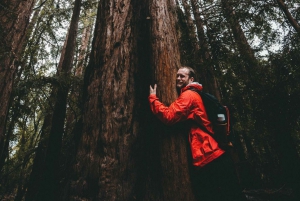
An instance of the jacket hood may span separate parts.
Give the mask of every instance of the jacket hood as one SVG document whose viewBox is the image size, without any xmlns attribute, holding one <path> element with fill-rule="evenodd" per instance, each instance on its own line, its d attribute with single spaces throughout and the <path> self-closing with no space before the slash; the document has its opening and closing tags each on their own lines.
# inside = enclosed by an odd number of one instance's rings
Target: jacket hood
<svg viewBox="0 0 300 201">
<path fill-rule="evenodd" d="M 185 87 L 183 89 L 182 87 L 181 93 L 187 90 L 192 89 L 193 89 L 200 92 L 201 90 L 202 92 L 203 87 L 201 86 L 203 85 L 197 82 L 193 82 L 189 84 Z"/>
</svg>

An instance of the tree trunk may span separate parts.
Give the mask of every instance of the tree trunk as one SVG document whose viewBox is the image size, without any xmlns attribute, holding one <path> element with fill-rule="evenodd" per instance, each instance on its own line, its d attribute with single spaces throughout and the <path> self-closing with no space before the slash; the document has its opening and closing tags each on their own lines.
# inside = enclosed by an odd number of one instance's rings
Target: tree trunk
<svg viewBox="0 0 300 201">
<path fill-rule="evenodd" d="M 200 80 L 203 84 L 204 86 L 204 90 L 212 94 L 217 97 L 220 101 L 222 99 L 220 91 L 213 67 L 212 61 L 212 57 L 210 53 L 207 37 L 205 35 L 203 21 L 201 17 L 200 10 L 198 3 L 199 4 L 196 0 L 191 0 L 191 3 L 197 29 L 197 33 L 198 37 L 199 45 L 200 48 L 198 53 L 200 60 L 199 58 L 199 63 L 197 67 L 198 75 L 200 75 Z"/>
<path fill-rule="evenodd" d="M 154 81 L 158 86 L 157 95 L 164 104 L 168 105 L 174 101 L 177 98 L 175 84 L 177 70 L 180 66 L 180 56 L 175 28 L 176 19 L 174 14 L 175 8 L 172 1 L 156 0 L 150 2 L 151 32 L 151 39 L 152 53 L 151 64 L 153 69 Z M 161 178 L 162 200 L 193 200 L 195 199 L 192 191 L 189 172 L 189 166 L 192 162 L 188 160 L 189 154 L 189 146 L 187 146 L 188 132 L 178 132 L 175 125 L 173 129 L 165 126 L 160 122 L 155 119 L 151 128 L 152 132 L 149 134 L 157 137 L 160 157 L 160 164 L 161 170 L 159 171 Z"/>
<path fill-rule="evenodd" d="M 29 20 L 35 0 L 20 1 L 16 0 L 2 0 L 0 8 L 0 44 L 1 48 L 0 53 L 0 115 L 0 158 L 2 158 L 3 151 L 4 145 L 5 134 L 5 130 L 8 112 L 10 106 L 11 96 L 14 80 L 15 74 L 17 70 L 15 63 L 19 58 L 20 51 L 21 51 L 27 27 L 29 23 Z M 0 166 L 0 171 L 2 168 Z"/>
<path fill-rule="evenodd" d="M 91 38 L 92 25 L 94 24 L 94 20 L 88 19 L 83 22 L 84 27 L 81 40 L 81 44 L 78 57 L 77 60 L 77 65 L 75 71 L 75 77 L 79 79 L 80 81 L 83 77 L 83 73 L 85 69 L 85 60 L 90 54 L 87 53 L 87 52 Z M 79 119 L 80 113 L 79 115 L 78 106 L 80 105 L 78 101 L 82 94 L 82 90 L 80 85 L 76 83 L 77 84 L 73 85 L 70 93 L 69 109 L 67 112 L 67 116 L 65 132 L 67 137 L 70 133 L 72 133 L 74 126 L 74 122 L 77 122 Z M 87 15 L 90 15 L 91 11 L 90 12 L 89 10 Z M 79 110 L 81 109 L 83 108 L 79 108 Z"/>
<path fill-rule="evenodd" d="M 169 104 L 176 99 L 175 81 L 177 68 L 180 66 L 177 40 L 175 36 L 173 9 L 168 1 L 160 1 L 101 1 L 99 5 L 94 38 L 90 62 L 86 70 L 84 88 L 84 108 L 82 136 L 75 167 L 77 180 L 72 182 L 71 193 L 73 199 L 115 200 L 176 200 L 189 199 L 193 196 L 189 180 L 186 147 L 187 135 L 180 135 L 163 125 L 151 113 L 147 99 L 151 79 L 159 85 L 158 94 L 165 103 Z M 146 28 L 150 24 L 150 35 Z"/>
<path fill-rule="evenodd" d="M 184 11 L 183 15 L 185 16 L 188 34 L 186 37 L 187 37 L 185 41 L 191 43 L 191 49 L 192 49 L 190 53 L 192 57 L 191 62 L 190 64 L 185 64 L 191 66 L 191 67 L 198 66 L 203 63 L 203 58 L 199 57 L 199 52 L 200 46 L 199 48 L 198 40 L 196 34 L 196 28 L 192 17 L 191 8 L 189 3 L 188 0 L 183 0 L 182 2 L 184 10 Z M 182 52 L 182 51 L 183 50 L 179 51 Z"/>
<path fill-rule="evenodd" d="M 13 133 L 15 118 L 18 118 L 19 112 L 18 114 L 17 110 L 12 109 L 12 119 L 9 126 L 7 127 L 5 131 L 6 135 L 6 139 L 2 142 L 3 146 L 1 144 L 1 136 L 0 139 L 0 172 L 8 155 L 8 151 L 11 134 Z M 40 9 L 39 9 L 35 11 L 33 16 L 28 26 L 27 25 L 26 35 L 24 39 L 23 40 L 23 44 L 21 49 L 20 47 L 20 54 L 22 54 L 25 50 L 28 41 L 32 32 L 33 26 L 35 25 Z M 14 81 L 14 86 L 18 83 L 22 73 L 25 71 L 25 62 L 23 57 L 20 61 L 15 61 L 15 66 L 20 66 L 19 68 L 20 70 L 16 73 Z M 22 95 L 18 95 L 18 101 L 14 104 L 18 105 L 21 103 L 17 102 L 20 101 L 20 96 Z M 13 107 L 14 103 L 9 103 L 12 104 L 9 108 Z M 25 55 L 20 55 L 20 57 L 24 56 Z M 0 137 L 1 135 L 1 130 L 0 132 Z M 25 58 L 27 58 L 26 55 Z M 1 153 L 2 150 L 2 155 Z"/>
<path fill-rule="evenodd" d="M 222 8 L 225 17 L 228 23 L 231 28 L 236 44 L 242 59 L 244 63 L 245 69 L 243 73 L 241 73 L 248 76 L 244 78 L 244 80 L 248 80 L 247 84 L 250 88 L 259 83 L 255 82 L 254 82 L 256 71 L 258 68 L 258 63 L 257 59 L 256 59 L 253 51 L 247 40 L 236 16 L 233 8 L 231 5 L 231 1 L 227 0 L 221 0 Z"/>
<path fill-rule="evenodd" d="M 298 34 L 300 34 L 300 25 L 298 23 L 293 17 L 289 11 L 283 0 L 276 0 L 281 10 L 283 11 L 287 18 L 290 23 Z"/>
<path fill-rule="evenodd" d="M 131 1 L 127 0 L 123 1 L 119 0 L 115 1 L 110 0 L 108 1 L 100 1 L 99 4 L 93 41 L 90 62 L 85 72 L 83 103 L 83 121 L 82 136 L 77 155 L 77 163 L 75 166 L 75 175 L 78 181 L 74 181 L 71 185 L 71 195 L 72 199 L 104 200 L 135 200 L 137 196 L 134 190 L 136 183 L 136 173 L 137 165 L 135 159 L 134 144 L 136 140 L 137 130 L 137 123 L 134 115 L 135 101 L 134 84 L 135 73 L 137 66 L 137 59 L 135 49 L 137 36 L 135 34 L 135 21 L 133 12 L 135 12 L 136 17 L 140 15 L 140 10 L 137 6 L 140 2 Z"/>
<path fill-rule="evenodd" d="M 288 73 L 286 70 L 285 66 L 279 63 L 274 63 L 273 66 L 277 74 L 276 79 L 278 80 L 278 84 L 274 86 L 274 88 L 269 91 L 268 95 L 265 100 L 266 104 L 264 110 L 269 111 L 264 114 L 265 119 L 267 119 L 267 128 L 274 138 L 276 151 L 277 151 L 280 165 L 283 171 L 283 175 L 286 182 L 289 187 L 293 188 L 295 195 L 295 200 L 300 200 L 300 172 L 299 174 L 300 164 L 299 155 L 296 147 L 294 138 L 292 136 L 292 129 L 291 125 L 295 118 L 292 111 L 289 108 L 291 103 L 289 91 L 285 80 Z"/>
<path fill-rule="evenodd" d="M 65 129 L 65 133 L 63 139 L 61 163 L 61 185 L 62 191 L 61 200 L 67 200 L 69 196 L 70 184 L 72 178 L 74 161 L 75 161 L 81 134 L 82 126 L 82 106 L 81 102 L 82 94 L 82 87 L 81 82 L 71 86 L 69 98 L 69 108 L 67 111 L 67 116 Z M 84 29 L 82 34 L 81 43 L 75 74 L 76 79 L 81 80 L 83 77 L 83 73 L 85 70 L 85 59 L 90 55 L 88 52 L 90 44 L 92 27 L 94 23 L 94 19 L 90 18 L 84 22 Z M 88 17 L 91 12 L 88 12 Z"/>
<path fill-rule="evenodd" d="M 63 50 L 62 51 L 58 67 L 57 74 L 60 84 L 59 86 L 53 88 L 51 96 L 54 102 L 53 113 L 46 116 L 44 122 L 41 138 L 46 142 L 41 141 L 39 149 L 40 153 L 37 153 L 34 166 L 38 168 L 33 168 L 31 182 L 29 185 L 28 191 L 26 196 L 26 200 L 54 200 L 59 197 L 59 162 L 62 143 L 62 139 L 64 132 L 64 123 L 66 114 L 66 110 L 68 90 L 68 82 L 73 62 L 74 55 L 76 44 L 75 46 L 81 4 L 81 0 L 76 0 L 74 6 L 73 14 Z M 50 137 L 46 140 L 42 138 L 48 136 Z M 47 142 L 47 149 L 43 148 Z"/>
</svg>

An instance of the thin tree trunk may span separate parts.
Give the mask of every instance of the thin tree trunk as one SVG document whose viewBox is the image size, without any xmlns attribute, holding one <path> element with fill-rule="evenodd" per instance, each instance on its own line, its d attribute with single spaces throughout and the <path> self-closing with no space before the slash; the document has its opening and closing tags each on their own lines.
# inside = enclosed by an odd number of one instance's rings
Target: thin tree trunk
<svg viewBox="0 0 300 201">
<path fill-rule="evenodd" d="M 290 23 L 298 34 L 300 34 L 300 27 L 299 23 L 295 20 L 289 11 L 286 5 L 283 0 L 276 0 L 281 10 L 283 11 L 287 18 Z"/>
<path fill-rule="evenodd" d="M 194 53 L 193 55 L 194 59 L 196 59 L 198 55 L 199 50 L 200 48 L 198 42 L 197 43 L 196 29 L 193 18 L 192 19 L 191 7 L 188 1 L 189 0 L 184 0 L 182 1 L 186 19 L 189 35 L 189 40 L 193 41 L 192 42 L 193 52 Z M 201 64 L 203 62 L 203 58 L 201 58 L 197 61 Z"/>
<path fill-rule="evenodd" d="M 62 166 L 61 174 L 63 179 L 61 181 L 61 185 L 63 189 L 61 199 L 64 200 L 68 199 L 70 192 L 70 183 L 72 179 L 74 161 L 75 161 L 81 134 L 82 126 L 82 110 L 83 110 L 81 102 L 82 94 L 82 85 L 77 84 L 72 86 L 69 97 L 69 108 L 71 108 L 67 110 L 67 116 L 65 130 L 65 134 L 63 140 L 63 144 L 62 157 L 61 162 L 62 160 L 61 168 Z M 85 58 L 91 54 L 87 53 L 90 45 L 92 26 L 94 23 L 94 19 L 89 19 L 84 22 L 84 29 L 82 34 L 81 45 L 78 58 L 77 66 L 75 72 L 75 77 L 81 80 L 85 69 Z"/>
<path fill-rule="evenodd" d="M 247 79 L 246 77 L 245 80 L 248 80 L 247 85 L 252 86 L 259 83 L 255 82 L 254 81 L 254 77 L 258 68 L 258 62 L 256 58 L 252 49 L 247 40 L 236 16 L 233 8 L 231 5 L 231 1 L 227 0 L 221 0 L 222 8 L 224 15 L 227 20 L 228 23 L 231 28 L 238 49 L 242 59 L 244 63 L 245 69 L 243 74 L 247 75 Z"/>
<path fill-rule="evenodd" d="M 81 0 L 76 0 L 74 4 L 74 9 L 68 33 L 66 39 L 64 47 L 62 51 L 58 67 L 57 74 L 59 78 L 60 84 L 58 87 L 54 87 L 51 96 L 54 101 L 53 113 L 46 116 L 44 121 L 42 139 L 46 142 L 41 142 L 38 150 L 42 152 L 37 153 L 35 161 L 38 164 L 33 164 L 38 168 L 33 168 L 31 182 L 29 185 L 28 191 L 26 196 L 26 200 L 56 200 L 59 196 L 59 163 L 62 140 L 64 129 L 64 122 L 66 114 L 66 110 L 68 90 L 68 85 L 67 83 L 69 79 L 70 73 L 73 63 L 75 48 L 75 44 L 81 4 Z M 47 140 L 43 139 L 45 135 L 50 137 Z M 47 143 L 47 149 L 43 148 L 46 145 L 43 143 Z M 45 134 L 49 132 L 49 135 Z M 41 172 L 41 167 L 43 167 Z"/>
<path fill-rule="evenodd" d="M 85 27 L 82 35 L 83 35 L 81 42 L 80 52 L 79 53 L 78 64 L 77 64 L 75 76 L 82 76 L 83 72 L 84 68 L 83 70 L 85 60 L 87 53 L 88 46 L 90 41 L 92 25 L 94 24 L 94 21 L 87 21 L 89 22 L 85 22 L 84 25 Z"/>
<path fill-rule="evenodd" d="M 84 67 L 85 62 L 85 58 L 89 55 L 87 52 L 91 36 L 92 25 L 94 24 L 94 21 L 89 19 L 84 22 L 84 27 L 81 40 L 81 44 L 78 57 L 77 64 L 75 71 L 75 77 L 79 79 L 80 80 L 82 79 L 85 66 Z M 76 85 L 72 87 L 70 94 L 70 108 L 67 113 L 66 128 L 65 130 L 66 136 L 73 131 L 74 122 L 78 121 L 79 115 L 80 115 L 78 110 L 77 107 L 79 104 L 78 100 L 82 91 L 81 87 L 77 84 Z M 89 16 L 90 12 L 88 12 Z"/>
<path fill-rule="evenodd" d="M 203 20 L 201 18 L 200 9 L 197 1 L 195 0 L 191 0 L 191 4 L 196 25 L 199 44 L 200 49 L 199 50 L 198 54 L 200 59 L 200 61 L 197 67 L 197 70 L 201 80 L 199 81 L 203 83 L 205 91 L 207 91 L 214 95 L 220 100 L 221 100 L 221 96 L 220 89 L 218 85 L 214 70 L 212 64 L 212 57 L 210 53 L 207 37 L 205 36 Z"/>
<path fill-rule="evenodd" d="M 20 1 L 16 0 L 2 0 L 0 8 L 0 44 L 1 48 L 0 53 L 0 115 L 0 158 L 2 158 L 3 151 L 4 145 L 5 134 L 5 130 L 7 119 L 8 112 L 10 105 L 14 79 L 17 69 L 15 62 L 19 59 L 19 55 L 21 51 L 23 44 L 27 27 L 29 23 L 29 20 L 35 0 Z M 2 168 L 0 166 L 0 171 Z"/>
<path fill-rule="evenodd" d="M 285 82 L 282 77 L 286 77 L 287 73 L 285 67 L 275 63 L 274 67 L 276 70 L 278 82 L 279 84 L 269 91 L 269 95 L 266 99 L 267 103 L 265 110 L 270 112 L 265 114 L 265 119 L 268 119 L 267 124 L 267 128 L 274 138 L 276 150 L 278 154 L 279 162 L 282 169 L 284 178 L 288 186 L 294 190 L 295 200 L 300 200 L 300 172 L 299 174 L 300 165 L 299 154 L 298 154 L 294 138 L 293 139 L 292 133 L 291 122 L 294 121 L 295 116 L 291 115 L 292 111 L 289 110 L 290 102 L 290 95 L 286 86 L 281 84 Z M 273 109 L 276 108 L 276 110 Z"/>
</svg>

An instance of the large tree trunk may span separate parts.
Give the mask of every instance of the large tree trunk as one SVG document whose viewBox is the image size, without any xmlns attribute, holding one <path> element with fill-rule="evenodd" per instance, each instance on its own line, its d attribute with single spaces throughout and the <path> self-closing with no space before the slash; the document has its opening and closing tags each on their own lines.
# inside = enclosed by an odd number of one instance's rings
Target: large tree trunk
<svg viewBox="0 0 300 201">
<path fill-rule="evenodd" d="M 40 152 L 36 154 L 35 162 L 31 177 L 31 182 L 29 185 L 26 200 L 55 200 L 59 195 L 59 162 L 62 143 L 62 139 L 64 132 L 64 124 L 66 112 L 67 99 L 69 88 L 67 83 L 69 79 L 70 73 L 73 63 L 78 24 L 81 4 L 81 0 L 76 0 L 74 6 L 73 14 L 63 50 L 62 51 L 58 67 L 57 74 L 60 84 L 59 86 L 54 86 L 51 94 L 51 98 L 54 102 L 53 113 L 45 117 L 42 133 L 42 137 L 39 149 Z M 44 137 L 49 136 L 45 141 Z M 46 150 L 44 147 L 47 143 Z"/>
<path fill-rule="evenodd" d="M 39 8 L 37 11 L 36 9 L 27 28 L 26 35 L 23 42 L 22 48 L 20 48 L 20 53 L 24 55 L 20 55 L 22 58 L 14 63 L 17 66 L 19 66 L 19 70 L 16 74 L 15 76 L 14 85 L 16 85 L 19 81 L 21 76 L 24 72 L 26 67 L 24 63 L 29 62 L 26 59 L 29 59 L 22 53 L 24 52 L 27 45 L 27 43 L 32 33 L 33 26 L 34 26 L 38 17 L 40 10 Z M 2 166 L 3 167 L 5 161 L 9 153 L 9 149 L 8 151 L 9 146 L 10 138 L 12 135 L 14 127 L 15 120 L 20 116 L 19 111 L 19 109 L 12 109 L 12 116 L 9 127 L 7 124 L 6 127 L 7 127 L 5 131 L 6 135 L 5 138 L 6 138 L 3 142 L 3 147 L 1 144 L 1 136 L 0 138 L 0 153 L 3 152 L 0 155 L 0 171 Z M 24 96 L 27 94 L 19 94 L 18 96 L 18 100 L 13 103 L 12 101 L 10 108 L 14 107 L 18 108 L 18 106 L 14 106 L 14 104 L 18 105 L 21 103 L 17 102 L 22 98 L 19 96 Z M 13 94 L 10 95 L 14 96 Z M 33 54 L 32 51 L 31 54 Z M 1 135 L 1 131 L 0 134 Z"/>
<path fill-rule="evenodd" d="M 77 162 L 75 166 L 77 181 L 72 181 L 72 199 L 117 200 L 181 200 L 185 199 L 192 200 L 191 186 L 189 180 L 186 147 L 187 135 L 180 135 L 158 122 L 150 112 L 149 104 L 147 100 L 150 80 L 155 81 L 159 87 L 158 94 L 167 105 L 176 99 L 175 81 L 177 68 L 180 66 L 177 40 L 175 36 L 173 9 L 167 1 L 101 1 L 99 5 L 94 38 L 90 62 L 86 70 L 84 89 L 84 109 L 82 138 L 77 157 Z M 150 35 L 146 28 L 150 24 Z"/>
<path fill-rule="evenodd" d="M 133 115 L 135 106 L 134 83 L 135 73 L 137 66 L 137 59 L 135 49 L 137 37 L 134 32 L 135 22 L 133 16 L 133 11 L 137 17 L 140 13 L 139 9 L 134 1 L 127 0 L 123 1 L 119 0 L 115 1 L 109 0 L 99 2 L 98 12 L 95 29 L 90 61 L 85 73 L 83 101 L 84 105 L 82 136 L 77 155 L 77 163 L 75 166 L 75 173 L 78 178 L 73 182 L 71 195 L 73 199 L 106 200 L 135 200 L 136 194 L 134 190 L 136 183 L 136 171 L 137 165 L 134 159 L 135 154 L 133 148 L 137 133 L 137 125 L 136 120 Z"/>
<path fill-rule="evenodd" d="M 31 12 L 34 5 L 34 0 L 21 1 L 15 0 L 2 0 L 0 8 L 0 48 L 1 46 L 0 55 L 0 120 L 0 158 L 2 158 L 3 151 L 4 145 L 5 134 L 5 130 L 8 112 L 10 106 L 11 96 L 14 80 L 15 74 L 17 70 L 15 63 L 19 58 L 20 51 L 21 51 L 26 31 L 28 25 Z M 0 171 L 2 168 L 0 166 Z"/>
<path fill-rule="evenodd" d="M 178 42 L 176 34 L 175 25 L 176 19 L 174 14 L 176 9 L 172 1 L 158 0 L 152 0 L 150 4 L 151 30 L 151 39 L 152 53 L 151 64 L 153 69 L 154 81 L 158 86 L 157 94 L 161 101 L 167 105 L 173 102 L 177 98 L 175 84 L 177 70 L 180 66 L 180 55 L 178 46 Z M 165 126 L 160 122 L 153 120 L 153 126 L 151 135 L 157 136 L 158 144 L 160 153 L 160 164 L 161 168 L 160 172 L 161 176 L 162 200 L 193 200 L 194 198 L 192 191 L 189 172 L 189 166 L 192 162 L 188 160 L 189 154 L 189 146 L 187 146 L 188 132 L 180 131 Z"/>
</svg>

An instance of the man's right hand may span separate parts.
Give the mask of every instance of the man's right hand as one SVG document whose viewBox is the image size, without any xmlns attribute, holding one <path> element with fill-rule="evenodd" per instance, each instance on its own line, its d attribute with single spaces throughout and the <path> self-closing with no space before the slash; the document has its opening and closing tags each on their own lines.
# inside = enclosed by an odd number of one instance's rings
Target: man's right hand
<svg viewBox="0 0 300 201">
<path fill-rule="evenodd" d="M 156 90 L 157 86 L 155 83 L 153 89 L 151 85 L 150 86 L 150 95 L 153 94 L 157 95 L 156 94 Z"/>
</svg>

